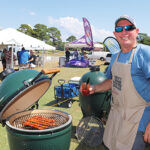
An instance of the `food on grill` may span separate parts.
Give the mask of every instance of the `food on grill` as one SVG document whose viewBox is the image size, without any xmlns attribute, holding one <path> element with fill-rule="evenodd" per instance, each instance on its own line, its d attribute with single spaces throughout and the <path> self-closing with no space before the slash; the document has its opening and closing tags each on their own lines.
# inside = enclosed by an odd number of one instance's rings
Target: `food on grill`
<svg viewBox="0 0 150 150">
<path fill-rule="evenodd" d="M 55 125 L 55 121 L 57 120 L 54 119 L 41 116 L 34 116 L 24 121 L 23 122 L 24 127 L 30 129 L 36 129 L 41 130 L 45 129 L 50 128 Z"/>
</svg>

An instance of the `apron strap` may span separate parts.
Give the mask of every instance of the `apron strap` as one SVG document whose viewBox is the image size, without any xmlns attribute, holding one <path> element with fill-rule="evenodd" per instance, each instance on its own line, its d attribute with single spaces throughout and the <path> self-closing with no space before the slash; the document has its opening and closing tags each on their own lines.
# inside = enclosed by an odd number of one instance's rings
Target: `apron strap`
<svg viewBox="0 0 150 150">
<path fill-rule="evenodd" d="M 133 57 L 136 50 L 136 47 L 134 47 L 131 54 L 128 64 L 131 64 L 132 60 Z"/>
</svg>

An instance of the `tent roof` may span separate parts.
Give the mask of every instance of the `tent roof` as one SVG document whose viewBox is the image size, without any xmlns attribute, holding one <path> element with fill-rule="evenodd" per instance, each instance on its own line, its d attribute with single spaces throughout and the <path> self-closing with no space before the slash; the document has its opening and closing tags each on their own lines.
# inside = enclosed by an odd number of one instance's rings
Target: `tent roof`
<svg viewBox="0 0 150 150">
<path fill-rule="evenodd" d="M 85 40 L 85 35 L 80 38 L 76 40 L 65 44 L 65 47 L 72 48 L 81 48 L 86 47 L 84 48 L 89 47 L 91 46 L 87 45 L 87 44 Z M 94 44 L 94 47 L 99 48 L 103 48 L 104 46 L 103 45 L 96 42 L 92 43 Z"/>
<path fill-rule="evenodd" d="M 55 50 L 56 48 L 47 44 L 46 43 L 42 41 L 25 34 L 16 30 L 17 29 L 10 28 L 6 28 L 8 29 L 1 30 L 0 33 L 0 47 L 2 47 L 6 45 L 9 45 L 22 46 L 29 50 L 32 49 L 37 49 L 38 51 L 38 49 L 42 50 L 40 49 L 49 50 Z"/>
</svg>

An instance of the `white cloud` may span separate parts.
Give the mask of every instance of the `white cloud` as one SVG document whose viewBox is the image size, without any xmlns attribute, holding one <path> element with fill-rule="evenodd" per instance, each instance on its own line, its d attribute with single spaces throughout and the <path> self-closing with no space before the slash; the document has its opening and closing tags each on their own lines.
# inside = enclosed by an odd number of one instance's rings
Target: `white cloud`
<svg viewBox="0 0 150 150">
<path fill-rule="evenodd" d="M 31 12 L 30 10 L 29 15 L 34 16 L 36 15 L 36 13 L 32 11 Z"/>
<path fill-rule="evenodd" d="M 71 17 L 67 17 L 56 19 L 52 18 L 54 17 L 49 17 L 48 20 L 50 25 L 53 26 L 57 27 L 61 32 L 63 37 L 65 36 L 62 34 L 66 34 L 67 37 L 65 38 L 68 38 L 70 35 L 75 35 L 73 36 L 79 37 L 83 35 L 84 34 L 83 23 L 78 20 L 78 19 Z"/>
<path fill-rule="evenodd" d="M 90 27 L 92 28 L 92 32 L 94 41 L 98 41 L 103 42 L 104 39 L 109 36 L 113 36 L 113 33 L 109 31 L 102 29 L 94 28 L 94 26 Z"/>
<path fill-rule="evenodd" d="M 65 41 L 69 36 L 73 35 L 77 37 L 78 38 L 79 38 L 84 35 L 84 31 L 83 22 L 78 20 L 77 18 L 69 17 L 65 17 L 57 19 L 54 18 L 50 16 L 48 17 L 48 21 L 50 25 L 58 28 L 61 32 L 63 41 Z M 100 29 L 96 28 L 92 25 L 91 25 L 93 36 L 93 38 L 95 42 L 97 41 L 101 41 L 101 42 L 108 36 L 112 36 L 112 33 L 109 31 L 103 30 L 105 29 Z"/>
<path fill-rule="evenodd" d="M 4 28 L 0 26 L 0 30 L 2 30 Z"/>
</svg>

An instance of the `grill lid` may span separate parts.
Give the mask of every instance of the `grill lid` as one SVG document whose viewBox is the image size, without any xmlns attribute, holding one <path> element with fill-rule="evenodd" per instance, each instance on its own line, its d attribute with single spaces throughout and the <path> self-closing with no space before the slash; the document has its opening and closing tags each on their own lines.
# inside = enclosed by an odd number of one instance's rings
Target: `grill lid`
<svg viewBox="0 0 150 150">
<path fill-rule="evenodd" d="M 2 120 L 5 120 L 11 115 L 18 112 L 23 111 L 30 107 L 42 97 L 49 88 L 51 84 L 51 78 L 48 77 L 48 75 L 44 74 L 43 73 L 36 70 L 19 70 L 21 71 L 17 71 L 9 75 L 1 82 L 0 87 L 0 122 L 2 122 Z M 59 72 L 61 70 L 55 70 L 49 73 Z"/>
</svg>

